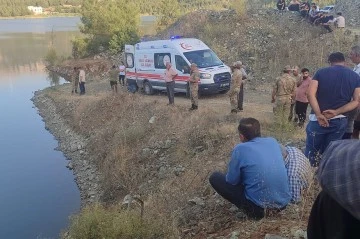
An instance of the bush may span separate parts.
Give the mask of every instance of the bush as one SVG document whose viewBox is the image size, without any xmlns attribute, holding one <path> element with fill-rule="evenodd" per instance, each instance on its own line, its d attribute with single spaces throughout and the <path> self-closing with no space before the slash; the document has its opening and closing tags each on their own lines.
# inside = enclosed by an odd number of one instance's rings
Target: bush
<svg viewBox="0 0 360 239">
<path fill-rule="evenodd" d="M 138 213 L 133 211 L 123 210 L 118 206 L 109 208 L 108 209 L 96 203 L 95 205 L 84 208 L 81 213 L 73 217 L 70 224 L 67 238 L 82 239 L 97 239 L 101 238 L 112 239 L 124 238 L 122 239 L 143 238 L 165 238 L 164 229 L 158 224 L 156 224 L 156 220 L 143 220 Z"/>
<path fill-rule="evenodd" d="M 46 64 L 49 66 L 53 66 L 57 64 L 58 60 L 58 56 L 56 51 L 55 48 L 51 47 L 52 48 L 49 48 L 45 57 Z"/>
</svg>

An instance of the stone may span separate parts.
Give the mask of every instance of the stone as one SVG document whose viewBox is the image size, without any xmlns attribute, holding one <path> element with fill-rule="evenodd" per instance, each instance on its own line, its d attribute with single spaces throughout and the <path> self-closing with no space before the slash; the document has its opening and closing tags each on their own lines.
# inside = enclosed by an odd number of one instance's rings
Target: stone
<svg viewBox="0 0 360 239">
<path fill-rule="evenodd" d="M 151 149 L 149 148 L 145 148 L 143 149 L 142 150 L 142 157 L 146 158 L 151 156 Z"/>
<path fill-rule="evenodd" d="M 240 233 L 239 231 L 236 231 L 232 232 L 229 239 L 239 239 Z"/>
<path fill-rule="evenodd" d="M 270 234 L 266 234 L 264 239 L 288 239 L 286 238 L 275 235 Z"/>
<path fill-rule="evenodd" d="M 164 144 L 163 149 L 167 149 L 171 147 L 172 141 L 170 140 L 166 140 L 165 142 L 165 146 Z"/>
<path fill-rule="evenodd" d="M 149 121 L 150 124 L 154 124 L 156 119 L 156 117 L 154 116 L 152 116 Z"/>
<path fill-rule="evenodd" d="M 193 204 L 201 206 L 205 206 L 205 202 L 204 199 L 197 197 L 194 198 L 189 200 L 188 202 L 191 204 Z"/>
</svg>

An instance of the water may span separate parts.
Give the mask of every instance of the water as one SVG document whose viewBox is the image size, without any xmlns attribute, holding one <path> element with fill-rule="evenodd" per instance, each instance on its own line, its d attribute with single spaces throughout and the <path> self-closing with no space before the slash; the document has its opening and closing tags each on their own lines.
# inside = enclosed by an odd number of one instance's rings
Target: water
<svg viewBox="0 0 360 239">
<path fill-rule="evenodd" d="M 0 20 L 0 175 L 0 238 L 7 239 L 58 238 L 60 231 L 68 226 L 68 217 L 80 209 L 80 196 L 71 171 L 66 169 L 67 161 L 62 153 L 53 149 L 57 146 L 57 141 L 45 128 L 44 123 L 31 102 L 34 91 L 56 84 L 62 84 L 65 80 L 55 77 L 48 77 L 42 60 L 51 44 L 64 56 L 69 56 L 71 52 L 71 45 L 70 41 L 77 33 L 77 24 L 81 21 L 77 18 L 18 19 Z"/>
</svg>

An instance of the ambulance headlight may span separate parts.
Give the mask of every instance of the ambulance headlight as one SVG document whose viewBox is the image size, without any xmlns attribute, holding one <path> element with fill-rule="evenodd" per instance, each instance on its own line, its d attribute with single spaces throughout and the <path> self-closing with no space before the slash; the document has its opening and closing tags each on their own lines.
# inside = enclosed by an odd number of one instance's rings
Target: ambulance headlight
<svg viewBox="0 0 360 239">
<path fill-rule="evenodd" d="M 210 79 L 211 78 L 211 74 L 205 73 L 200 73 L 200 78 L 203 79 Z"/>
</svg>

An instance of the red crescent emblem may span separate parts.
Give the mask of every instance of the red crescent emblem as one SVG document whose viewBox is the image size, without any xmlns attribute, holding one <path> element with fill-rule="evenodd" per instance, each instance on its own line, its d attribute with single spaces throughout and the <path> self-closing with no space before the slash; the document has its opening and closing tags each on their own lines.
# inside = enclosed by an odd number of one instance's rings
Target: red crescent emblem
<svg viewBox="0 0 360 239">
<path fill-rule="evenodd" d="M 181 43 L 180 45 L 183 49 L 187 50 L 191 50 L 192 48 L 192 46 L 185 43 Z"/>
</svg>

